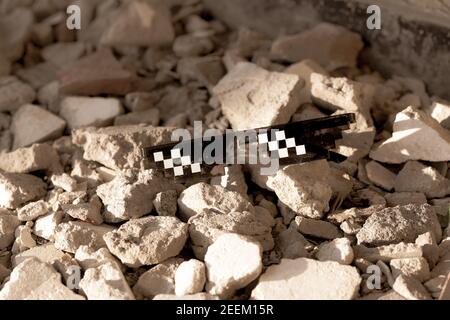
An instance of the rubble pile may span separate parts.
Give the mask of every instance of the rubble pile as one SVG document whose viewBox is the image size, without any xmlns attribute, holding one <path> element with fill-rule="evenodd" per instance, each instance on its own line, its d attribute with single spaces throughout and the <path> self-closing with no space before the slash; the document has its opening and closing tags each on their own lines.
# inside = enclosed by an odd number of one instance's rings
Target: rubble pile
<svg viewBox="0 0 450 320">
<path fill-rule="evenodd" d="M 0 1 L 0 299 L 339 299 L 414 300 L 449 299 L 450 241 L 449 215 L 450 197 L 450 102 L 429 95 L 421 80 L 394 76 L 387 80 L 359 59 L 364 43 L 360 35 L 327 22 L 305 31 L 275 38 L 244 28 L 233 30 L 207 12 L 200 0 L 170 1 L 76 1 L 83 13 L 81 30 L 69 30 L 65 10 L 73 1 Z M 284 166 L 271 176 L 261 176 L 256 164 L 227 166 L 224 175 L 176 180 L 146 166 L 141 148 L 168 143 L 175 128 L 191 129 L 195 121 L 202 121 L 205 128 L 241 130 L 352 112 L 357 120 L 338 142 L 336 151 L 348 157 L 342 164 L 324 160 Z"/>
</svg>

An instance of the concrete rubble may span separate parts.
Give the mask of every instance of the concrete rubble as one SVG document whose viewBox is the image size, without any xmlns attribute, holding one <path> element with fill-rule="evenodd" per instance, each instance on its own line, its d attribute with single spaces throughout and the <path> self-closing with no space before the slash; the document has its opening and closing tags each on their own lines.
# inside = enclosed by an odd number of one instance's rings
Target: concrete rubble
<svg viewBox="0 0 450 320">
<path fill-rule="evenodd" d="M 209 11 L 212 0 L 178 0 L 76 1 L 82 7 L 82 30 L 68 30 L 65 19 L 68 1 L 20 1 L 0 1 L 0 299 L 91 300 L 259 300 L 268 299 L 411 300 L 450 299 L 450 226 L 450 103 L 432 92 L 433 84 L 396 74 L 396 70 L 378 70 L 367 64 L 366 38 L 340 25 L 308 21 L 307 26 L 264 33 L 250 22 L 235 29 L 217 17 L 241 13 Z M 210 176 L 199 174 L 173 178 L 143 156 L 143 148 L 172 143 L 174 133 L 196 134 L 197 125 L 223 133 L 228 129 L 243 130 L 352 113 L 356 118 L 332 149 L 348 158 L 341 163 L 323 160 L 284 164 L 267 175 L 261 175 L 261 164 L 231 164 L 215 166 Z M 379 273 L 380 287 L 372 289 L 373 269 Z M 273 27 L 269 16 L 266 29 Z"/>
<path fill-rule="evenodd" d="M 208 293 L 225 298 L 229 297 L 233 294 L 235 290 L 245 287 L 259 276 L 262 271 L 262 263 L 261 259 L 262 249 L 261 245 L 253 240 L 236 234 L 223 234 L 209 247 L 205 256 L 205 263 L 207 271 L 207 278 L 206 289 Z"/>
<path fill-rule="evenodd" d="M 429 231 L 433 233 L 436 239 L 441 239 L 442 233 L 434 208 L 428 205 L 408 205 L 406 206 L 400 206 L 392 208 L 387 208 L 375 213 L 368 218 L 361 229 L 356 236 L 359 244 L 382 245 L 392 244 L 402 242 L 413 242 L 419 235 Z"/>
<path fill-rule="evenodd" d="M 327 23 L 322 23 L 311 29 L 295 35 L 279 37 L 272 45 L 271 52 L 277 58 L 288 61 L 292 63 L 307 59 L 314 59 L 328 70 L 334 70 L 343 67 L 355 67 L 359 52 L 363 47 L 361 36 L 342 27 Z"/>
<path fill-rule="evenodd" d="M 355 267 L 341 265 L 336 262 L 322 262 L 304 258 L 294 259 L 296 260 L 283 259 L 280 264 L 269 267 L 260 278 L 258 283 L 251 293 L 251 298 L 257 300 L 271 299 L 320 300 L 350 300 L 356 296 L 361 280 L 361 278 Z"/>
<path fill-rule="evenodd" d="M 163 261 L 168 258 L 176 256 L 182 249 L 187 239 L 188 233 L 188 226 L 174 217 L 144 217 L 146 218 L 134 219 L 124 224 L 119 228 L 105 234 L 104 239 L 109 250 L 121 260 L 126 265 L 131 266 L 152 265 Z M 132 239 L 138 239 L 133 242 Z"/>
<path fill-rule="evenodd" d="M 287 122 L 299 106 L 299 93 L 303 82 L 295 75 L 272 72 L 274 73 L 269 72 L 251 63 L 238 63 L 214 88 L 214 93 L 218 98 L 222 107 L 222 111 L 230 122 L 233 129 L 240 130 L 263 127 Z M 254 107 L 258 104 L 258 108 Z"/>
</svg>

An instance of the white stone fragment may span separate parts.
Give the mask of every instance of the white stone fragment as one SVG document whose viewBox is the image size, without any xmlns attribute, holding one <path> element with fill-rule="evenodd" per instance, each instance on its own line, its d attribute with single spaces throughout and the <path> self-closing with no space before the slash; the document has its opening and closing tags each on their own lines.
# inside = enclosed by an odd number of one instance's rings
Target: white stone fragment
<svg viewBox="0 0 450 320">
<path fill-rule="evenodd" d="M 302 96 L 300 99 L 301 103 L 308 103 L 312 102 L 311 93 L 312 85 L 311 80 L 311 76 L 313 73 L 317 73 L 325 75 L 328 75 L 327 71 L 321 66 L 313 60 L 309 59 L 302 60 L 304 61 L 293 64 L 287 68 L 284 72 L 290 74 L 294 74 L 305 80 L 305 85 L 302 91 Z"/>
<path fill-rule="evenodd" d="M 187 221 L 189 218 L 206 211 L 211 210 L 222 213 L 249 211 L 254 211 L 252 204 L 244 196 L 237 192 L 228 190 L 220 186 L 212 186 L 203 182 L 201 183 L 195 184 L 184 190 L 180 195 L 178 199 L 178 204 L 180 212 L 180 216 L 183 221 Z"/>
<path fill-rule="evenodd" d="M 404 166 L 395 179 L 394 187 L 397 192 L 422 192 L 429 198 L 440 198 L 444 197 L 450 193 L 450 181 L 444 177 L 433 167 L 424 165 L 416 161 L 408 161 Z"/>
<path fill-rule="evenodd" d="M 338 263 L 329 261 L 323 262 L 305 258 L 301 258 L 293 260 L 287 259 L 282 259 L 280 264 L 271 266 L 262 274 L 257 285 L 253 290 L 251 294 L 251 299 L 259 300 L 348 300 L 355 298 L 359 289 L 361 278 L 356 268 L 351 266 L 345 266 Z"/>
<path fill-rule="evenodd" d="M 23 261 L 23 262 L 13 269 L 9 280 L 4 286 L 0 292 L 0 300 L 84 300 L 85 298 L 73 292 L 61 282 L 61 276 L 53 267 L 46 263 L 42 262 L 36 258 L 30 258 Z"/>
<path fill-rule="evenodd" d="M 211 210 L 199 214 L 189 220 L 189 234 L 192 242 L 191 246 L 197 259 L 203 260 L 208 247 L 220 237 L 223 233 L 236 233 L 257 240 L 262 246 L 264 251 L 268 251 L 274 248 L 274 241 L 271 233 L 272 228 L 261 220 L 256 213 L 246 211 L 240 212 L 231 212 L 219 214 Z"/>
<path fill-rule="evenodd" d="M 143 166 L 142 148 L 171 142 L 171 134 L 173 128 L 145 126 L 135 125 L 133 126 L 127 126 L 100 128 L 87 128 L 77 129 L 72 132 L 72 137 L 74 144 L 83 148 L 84 152 L 83 157 L 84 159 L 98 162 L 111 169 L 120 170 L 132 168 L 141 169 Z M 127 146 L 122 148 L 116 146 Z"/>
<path fill-rule="evenodd" d="M 141 275 L 133 288 L 133 291 L 138 298 L 143 297 L 151 299 L 157 295 L 168 294 L 175 294 L 175 275 L 176 271 L 179 266 L 184 260 L 180 258 L 170 258 L 152 268 Z"/>
<path fill-rule="evenodd" d="M 4 249 L 10 246 L 14 242 L 15 236 L 15 232 L 16 228 L 20 225 L 19 219 L 8 210 L 1 208 L 0 211 L 0 250 Z"/>
<path fill-rule="evenodd" d="M 103 236 L 114 229 L 114 227 L 107 225 L 96 226 L 82 221 L 69 221 L 71 222 L 61 223 L 55 228 L 54 239 L 56 248 L 71 253 L 75 253 L 78 248 L 83 245 L 86 245 L 94 249 L 99 249 L 106 246 Z"/>
<path fill-rule="evenodd" d="M 319 246 L 319 250 L 316 255 L 317 259 L 320 261 L 335 261 L 341 264 L 346 265 L 350 265 L 353 261 L 354 255 L 350 240 L 346 238 L 337 238 L 330 242 L 325 243 Z"/>
<path fill-rule="evenodd" d="M 116 264 L 110 262 L 106 262 L 94 268 L 90 268 L 85 271 L 84 275 L 79 284 L 80 287 L 83 293 L 87 296 L 88 300 L 135 300 L 134 296 L 121 270 Z"/>
<path fill-rule="evenodd" d="M 151 216 L 132 220 L 122 225 L 117 229 L 106 234 L 104 238 L 109 250 L 125 264 L 131 267 L 136 267 L 144 265 L 151 265 L 159 263 L 171 257 L 178 255 L 187 240 L 188 226 L 174 217 Z"/>
<path fill-rule="evenodd" d="M 60 115 L 67 123 L 68 128 L 71 129 L 86 127 L 102 127 L 112 125 L 114 121 L 114 118 L 118 116 L 124 112 L 123 108 L 119 100 L 115 98 L 94 98 L 70 96 L 64 98 L 61 102 Z"/>
<path fill-rule="evenodd" d="M 312 218 L 321 218 L 325 212 L 329 210 L 329 202 L 331 198 L 332 191 L 327 181 L 327 177 L 329 170 L 329 164 L 325 161 L 314 161 L 301 164 L 289 165 L 278 171 L 270 186 L 276 193 L 280 201 L 297 214 Z"/>
<path fill-rule="evenodd" d="M 13 112 L 19 109 L 23 105 L 30 103 L 35 99 L 36 94 L 32 87 L 22 82 L 15 77 L 0 77 L 0 110 L 3 112 Z"/>
<path fill-rule="evenodd" d="M 445 129 L 441 127 L 437 121 L 430 116 L 416 108 L 410 106 L 396 115 L 394 124 L 392 137 L 388 139 L 371 151 L 370 156 L 374 160 L 385 163 L 402 163 L 411 160 L 420 160 L 436 162 L 443 161 L 450 161 L 450 133 Z"/>
<path fill-rule="evenodd" d="M 175 35 L 168 7 L 165 3 L 141 1 L 133 1 L 127 3 L 112 13 L 112 18 L 101 36 L 100 43 L 111 46 L 118 45 L 125 45 L 149 47 L 156 47 L 171 44 Z"/>
<path fill-rule="evenodd" d="M 236 290 L 245 287 L 258 277 L 262 271 L 262 261 L 261 257 L 262 251 L 260 244 L 246 237 L 230 233 L 221 236 L 209 247 L 205 256 L 205 263 L 207 270 L 207 280 L 206 289 L 208 293 L 226 298 L 230 298 Z"/>
<path fill-rule="evenodd" d="M 55 232 L 56 227 L 62 222 L 63 214 L 60 210 L 56 212 L 51 212 L 45 215 L 38 218 L 35 222 L 33 229 L 33 233 L 38 236 L 48 240 L 53 240 Z"/>
<path fill-rule="evenodd" d="M 61 136 L 66 125 L 65 121 L 48 111 L 36 105 L 27 104 L 22 106 L 14 115 L 12 119 L 11 128 L 14 135 L 13 149 L 29 146 L 33 144 L 58 138 Z"/>
<path fill-rule="evenodd" d="M 58 249 L 51 243 L 47 243 L 42 245 L 36 246 L 20 253 L 12 257 L 12 263 L 13 267 L 17 266 L 25 260 L 33 257 L 38 259 L 43 262 L 51 264 L 55 261 L 61 259 L 65 254 L 64 252 Z"/>
<path fill-rule="evenodd" d="M 213 91 L 220 101 L 223 113 L 231 123 L 233 129 L 238 130 L 249 129 L 285 123 L 289 120 L 299 106 L 300 101 L 299 98 L 302 83 L 297 75 L 269 72 L 251 63 L 243 62 L 237 64 L 217 85 Z"/>
<path fill-rule="evenodd" d="M 59 155 L 53 147 L 47 144 L 33 144 L 32 146 L 25 148 L 20 148 L 10 152 L 0 154 L 0 169 L 12 173 L 28 173 L 36 171 L 43 170 L 54 173 L 62 172 Z"/>
<path fill-rule="evenodd" d="M 365 168 L 368 179 L 374 184 L 390 192 L 394 187 L 396 176 L 394 173 L 380 164 L 374 161 L 371 161 L 367 163 Z"/>
<path fill-rule="evenodd" d="M 438 121 L 443 128 L 449 129 L 450 127 L 450 102 L 439 99 L 435 99 L 431 105 L 427 108 L 426 107 L 426 112 L 433 118 Z"/>
<path fill-rule="evenodd" d="M 59 187 L 69 192 L 75 191 L 75 190 L 77 186 L 77 181 L 69 175 L 65 173 L 61 173 L 63 174 L 56 175 L 52 175 L 50 179 L 53 184 L 55 187 Z"/>
<path fill-rule="evenodd" d="M 194 294 L 202 292 L 206 281 L 206 271 L 204 263 L 200 261 L 195 259 L 191 259 L 180 264 L 175 274 L 175 294 L 180 296 Z"/>
<path fill-rule="evenodd" d="M 396 279 L 393 285 L 393 289 L 399 294 L 408 300 L 430 300 L 432 299 L 429 293 L 423 285 L 415 278 L 401 275 L 396 278 Z"/>
<path fill-rule="evenodd" d="M 80 265 L 85 270 L 92 268 L 95 268 L 105 263 L 111 263 L 116 264 L 119 268 L 123 265 L 109 252 L 107 248 L 101 248 L 97 250 L 91 247 L 83 245 L 79 247 L 75 253 L 75 258 Z"/>
<path fill-rule="evenodd" d="M 430 270 L 428 262 L 425 258 L 411 258 L 407 259 L 395 259 L 391 260 L 390 265 L 392 270 L 392 274 L 395 279 L 400 275 L 408 276 L 413 277 L 423 283 L 430 278 Z"/>
<path fill-rule="evenodd" d="M 39 178 L 32 175 L 19 173 L 12 173 L 0 172 L 0 190 L 1 194 L 0 199 L 0 206 L 13 209 L 20 207 L 23 204 L 29 201 L 37 200 L 43 197 L 46 193 L 46 184 Z"/>
<path fill-rule="evenodd" d="M 275 57 L 291 62 L 297 62 L 306 59 L 313 59 L 330 71 L 343 67 L 355 67 L 356 65 L 359 52 L 363 47 L 363 43 L 360 35 L 340 26 L 328 23 L 321 23 L 313 28 L 294 35 L 283 36 L 277 39 L 272 45 L 271 52 Z"/>
</svg>

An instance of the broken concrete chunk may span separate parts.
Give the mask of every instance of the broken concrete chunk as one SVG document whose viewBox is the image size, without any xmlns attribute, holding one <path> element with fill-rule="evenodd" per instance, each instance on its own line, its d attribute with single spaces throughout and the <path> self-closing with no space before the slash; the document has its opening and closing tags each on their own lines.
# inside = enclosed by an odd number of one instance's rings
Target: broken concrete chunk
<svg viewBox="0 0 450 320">
<path fill-rule="evenodd" d="M 17 212 L 17 216 L 20 221 L 32 221 L 39 217 L 47 214 L 49 210 L 49 206 L 48 205 L 45 201 L 41 200 L 35 202 L 31 202 L 20 208 Z"/>
<path fill-rule="evenodd" d="M 320 106 L 331 111 L 343 110 L 346 112 L 356 112 L 360 114 L 361 120 L 358 126 L 359 129 L 366 129 L 373 126 L 372 120 L 370 114 L 370 110 L 374 102 L 374 97 L 376 90 L 374 86 L 370 84 L 353 81 L 346 78 L 335 78 L 316 73 L 311 74 L 311 84 L 312 82 L 311 92 L 312 100 Z"/>
<path fill-rule="evenodd" d="M 55 261 L 62 258 L 65 254 L 61 251 L 55 248 L 53 244 L 50 243 L 34 247 L 13 256 L 12 263 L 13 267 L 17 266 L 25 260 L 31 258 L 36 258 L 43 262 L 51 264 Z"/>
<path fill-rule="evenodd" d="M 353 261 L 354 255 L 350 240 L 346 238 L 337 238 L 330 242 L 326 242 L 319 246 L 319 250 L 316 255 L 317 259 L 320 261 L 335 261 L 341 264 L 346 265 L 350 265 Z"/>
<path fill-rule="evenodd" d="M 276 239 L 276 248 L 280 250 L 283 258 L 288 259 L 294 259 L 302 257 L 308 257 L 309 255 L 306 249 L 309 243 L 299 231 L 293 225 L 280 233 Z"/>
<path fill-rule="evenodd" d="M 302 96 L 300 99 L 301 103 L 312 103 L 311 93 L 312 87 L 311 76 L 313 73 L 317 73 L 325 75 L 329 75 L 325 69 L 313 60 L 307 59 L 300 62 L 293 64 L 287 68 L 284 72 L 290 74 L 295 74 L 301 78 L 305 81 L 305 85 L 302 91 Z M 306 118 L 302 120 L 307 120 Z M 296 120 L 300 121 L 301 119 Z"/>
<path fill-rule="evenodd" d="M 159 115 L 160 113 L 159 109 L 151 108 L 151 109 L 140 111 L 132 112 L 124 115 L 120 115 L 115 118 L 114 123 L 115 126 L 132 125 L 141 124 L 145 124 L 153 126 L 157 126 L 160 121 Z"/>
<path fill-rule="evenodd" d="M 212 186 L 203 182 L 194 185 L 184 190 L 180 195 L 178 200 L 178 204 L 180 211 L 180 217 L 185 221 L 194 216 L 203 212 L 206 212 L 210 210 L 220 213 L 227 214 L 234 211 L 242 212 L 245 211 L 254 211 L 252 204 L 243 196 L 239 193 L 232 191 L 230 191 L 220 186 Z"/>
<path fill-rule="evenodd" d="M 75 258 L 80 265 L 85 270 L 92 268 L 96 268 L 102 264 L 109 263 L 117 264 L 115 265 L 120 268 L 122 267 L 120 262 L 109 252 L 107 248 L 101 248 L 97 250 L 91 247 L 87 246 L 80 246 L 75 253 Z"/>
<path fill-rule="evenodd" d="M 433 102 L 427 110 L 426 108 L 426 112 L 433 118 L 438 121 L 439 124 L 444 128 L 449 129 L 450 127 L 450 102 L 438 99 L 434 101 Z"/>
<path fill-rule="evenodd" d="M 122 272 L 115 263 L 106 262 L 96 267 L 87 269 L 84 274 L 84 275 L 79 284 L 80 287 L 83 293 L 87 296 L 88 300 L 135 300 L 134 296 Z"/>
<path fill-rule="evenodd" d="M 10 246 L 14 242 L 15 236 L 15 232 L 16 228 L 20 225 L 20 222 L 15 215 L 14 215 L 8 210 L 4 209 L 0 209 L 0 250 L 4 249 Z"/>
<path fill-rule="evenodd" d="M 311 219 L 299 216 L 297 216 L 293 224 L 297 229 L 302 234 L 316 237 L 324 239 L 328 239 L 332 240 L 333 239 L 338 238 L 342 235 L 337 226 L 329 222 L 320 220 Z"/>
<path fill-rule="evenodd" d="M 141 169 L 143 160 L 142 153 L 142 149 L 146 147 L 163 144 L 171 142 L 171 138 L 172 128 L 145 126 L 137 126 L 108 127 L 106 128 L 87 128 L 74 130 L 72 137 L 74 144 L 83 148 L 84 152 L 83 157 L 87 160 L 96 161 L 110 168 L 118 170 L 133 168 Z"/>
<path fill-rule="evenodd" d="M 322 217 L 325 212 L 329 210 L 329 202 L 331 198 L 332 191 L 327 182 L 327 178 L 329 167 L 327 161 L 315 161 L 302 164 L 289 165 L 278 171 L 270 186 L 276 193 L 280 201 L 297 214 L 307 217 L 318 219 Z"/>
<path fill-rule="evenodd" d="M 394 173 L 375 161 L 371 161 L 367 163 L 365 168 L 368 179 L 374 184 L 386 190 L 391 191 L 394 187 L 396 176 Z"/>
<path fill-rule="evenodd" d="M 80 42 L 73 42 L 69 43 L 57 43 L 46 46 L 42 49 L 41 54 L 46 61 L 50 62 L 59 67 L 64 67 L 78 60 L 84 53 L 86 48 L 84 43 Z"/>
<path fill-rule="evenodd" d="M 448 194 L 450 194 L 450 180 L 440 175 L 436 169 L 430 166 L 426 166 L 416 161 L 408 161 L 404 166 L 395 179 L 395 190 L 398 192 L 422 192 L 429 198 L 440 198 L 444 197 Z"/>
<path fill-rule="evenodd" d="M 180 264 L 176 271 L 175 276 L 175 294 L 179 296 L 195 294 L 202 292 L 206 281 L 206 271 L 204 263 L 195 259 L 191 259 Z"/>
<path fill-rule="evenodd" d="M 139 218 L 144 215 L 149 213 L 153 210 L 153 205 L 152 201 L 159 190 L 167 189 L 171 184 L 172 188 L 175 185 L 161 178 L 155 177 L 148 183 L 137 181 L 135 177 L 124 174 L 119 174 L 111 181 L 97 187 L 97 195 L 101 198 L 104 205 L 109 214 L 116 219 L 125 220 L 132 218 Z"/>
<path fill-rule="evenodd" d="M 265 252 L 274 248 L 274 241 L 271 232 L 271 227 L 261 222 L 256 213 L 246 211 L 242 212 L 229 212 L 221 214 L 216 213 L 212 210 L 200 213 L 189 220 L 189 232 L 193 250 L 195 255 L 198 259 L 203 260 L 205 254 L 207 249 L 218 237 L 224 233 L 234 233 L 243 235 L 254 239 L 260 242 Z"/>
<path fill-rule="evenodd" d="M 95 225 L 99 225 L 103 223 L 103 219 L 101 210 L 102 208 L 102 204 L 98 196 L 94 195 L 87 203 L 69 204 L 62 206 L 65 213 L 72 217 Z"/>
<path fill-rule="evenodd" d="M 392 270 L 392 274 L 394 278 L 396 278 L 401 275 L 413 277 L 423 283 L 430 278 L 430 270 L 428 262 L 425 258 L 409 258 L 407 259 L 395 259 L 391 260 L 390 265 Z"/>
<path fill-rule="evenodd" d="M 178 193 L 174 190 L 168 190 L 166 191 L 162 191 L 156 194 L 154 201 L 153 199 L 153 204 L 158 215 L 163 216 L 175 216 L 177 211 L 177 203 Z"/>
<path fill-rule="evenodd" d="M 2 197 L 0 197 L 0 206 L 13 209 L 17 208 L 26 202 L 40 199 L 45 196 L 47 187 L 45 183 L 40 179 L 34 176 L 28 174 L 0 172 L 0 190 L 2 190 Z"/>
<path fill-rule="evenodd" d="M 407 205 L 391 208 L 387 208 L 377 212 L 370 216 L 365 222 L 363 227 L 356 236 L 359 244 L 380 245 L 392 244 L 400 242 L 414 242 L 419 235 L 428 231 L 432 232 L 436 239 L 441 239 L 442 233 L 441 228 L 434 210 L 430 205 Z"/>
<path fill-rule="evenodd" d="M 171 257 L 178 255 L 187 240 L 188 232 L 188 226 L 174 217 L 154 217 L 152 216 L 129 221 L 119 227 L 119 229 L 107 233 L 104 238 L 109 250 L 125 264 L 131 267 L 137 267 L 143 265 L 151 265 L 159 263 Z"/>
<path fill-rule="evenodd" d="M 19 80 L 15 77 L 0 77 L 0 111 L 4 112 L 7 111 L 13 112 L 20 108 L 22 105 L 31 103 L 35 98 L 36 94 L 33 88 Z"/>
<path fill-rule="evenodd" d="M 245 287 L 258 277 L 262 271 L 262 249 L 260 244 L 249 238 L 240 235 L 228 233 L 222 235 L 215 240 L 213 244 L 209 246 L 205 258 L 205 263 L 207 270 L 207 280 L 206 289 L 208 293 L 225 298 L 231 297 L 236 290 Z"/>
<path fill-rule="evenodd" d="M 53 175 L 51 177 L 51 181 L 55 187 L 59 187 L 69 192 L 75 191 L 77 186 L 77 181 L 69 175 L 65 173 L 61 173 L 63 174 Z"/>
<path fill-rule="evenodd" d="M 58 172 L 62 171 L 59 156 L 55 150 L 49 144 L 34 144 L 30 147 L 17 149 L 12 152 L 0 154 L 0 169 L 8 172 L 17 173 L 29 173 L 35 171 L 44 170 L 54 172 Z"/>
<path fill-rule="evenodd" d="M 36 258 L 30 258 L 25 260 L 13 270 L 8 281 L 0 292 L 0 300 L 84 300 L 84 297 L 76 294 L 61 283 L 61 276 L 53 267 L 46 263 L 42 262 Z"/>
<path fill-rule="evenodd" d="M 36 246 L 37 244 L 33 237 L 32 236 L 32 230 L 30 226 L 32 224 L 29 224 L 25 225 L 19 225 L 15 231 L 15 240 L 12 247 L 11 251 L 14 255 L 15 254 L 25 251 Z"/>
<path fill-rule="evenodd" d="M 217 85 L 213 91 L 221 103 L 223 113 L 230 122 L 233 129 L 238 130 L 250 129 L 267 126 L 287 123 L 298 107 L 300 102 L 299 97 L 301 90 L 301 82 L 298 76 L 273 72 L 269 72 L 251 63 L 242 62 L 237 64 Z"/>
<path fill-rule="evenodd" d="M 220 176 L 216 176 L 211 178 L 210 183 L 212 185 L 219 185 L 230 191 L 235 191 L 246 197 L 247 195 L 248 186 L 247 186 L 244 174 L 240 165 L 234 165 L 230 166 L 224 166 L 224 174 Z"/>
<path fill-rule="evenodd" d="M 356 268 L 351 266 L 345 266 L 338 263 L 329 261 L 323 262 L 305 258 L 301 258 L 293 260 L 282 259 L 280 264 L 271 266 L 262 274 L 257 285 L 253 290 L 251 294 L 251 299 L 260 300 L 288 300 L 292 299 L 297 300 L 349 300 L 356 297 L 361 282 L 361 278 Z"/>
<path fill-rule="evenodd" d="M 71 253 L 75 253 L 80 246 L 85 245 L 95 249 L 99 249 L 106 246 L 103 236 L 109 232 L 114 231 L 113 227 L 106 225 L 95 226 L 89 223 L 78 221 L 69 221 L 71 222 L 61 223 L 56 227 L 54 235 L 55 247 L 61 250 Z"/>
<path fill-rule="evenodd" d="M 147 47 L 154 47 L 170 45 L 174 38 L 175 34 L 170 17 L 170 12 L 166 4 L 162 3 L 143 1 L 138 0 L 127 3 L 113 13 L 114 18 L 111 23 L 107 26 L 100 39 L 100 43 L 111 46 L 125 45 Z"/>
<path fill-rule="evenodd" d="M 283 36 L 277 39 L 272 45 L 271 52 L 274 57 L 293 63 L 306 59 L 313 59 L 330 71 L 343 67 L 355 67 L 357 63 L 357 58 L 360 51 L 363 47 L 363 43 L 360 35 L 350 31 L 340 26 L 327 23 L 321 23 L 311 29 L 295 35 Z"/>
<path fill-rule="evenodd" d="M 432 299 L 429 293 L 426 289 L 420 282 L 420 281 L 412 277 L 401 275 L 396 278 L 396 279 L 393 285 L 393 289 L 399 294 L 408 300 L 430 300 Z"/>
<path fill-rule="evenodd" d="M 380 246 L 375 248 L 369 248 L 365 246 L 361 245 L 357 245 L 353 247 L 355 258 L 355 260 L 361 258 L 369 261 L 375 263 L 380 260 L 384 262 L 388 262 L 394 259 L 398 259 L 419 258 L 423 256 L 423 251 L 422 247 L 413 243 L 407 243 L 401 242 L 401 243 L 384 246 Z"/>
<path fill-rule="evenodd" d="M 402 206 L 410 204 L 415 204 L 419 205 L 427 203 L 427 199 L 424 193 L 418 192 L 397 192 L 393 193 L 388 193 L 384 195 L 385 198 L 387 202 L 388 206 L 393 207 L 398 206 Z"/>
<path fill-rule="evenodd" d="M 59 74 L 60 92 L 69 95 L 97 95 L 104 94 L 123 95 L 132 91 L 133 87 L 133 78 L 131 73 L 123 68 L 113 55 L 110 49 L 102 49 L 81 59 L 63 69 Z"/>
<path fill-rule="evenodd" d="M 0 41 L 0 50 L 9 60 L 14 61 L 18 60 L 23 56 L 26 44 L 31 34 L 31 29 L 34 21 L 34 17 L 32 11 L 26 8 L 18 7 L 16 9 L 6 15 L 7 14 L 1 14 L 0 25 L 0 34 L 2 34 Z"/>
<path fill-rule="evenodd" d="M 430 116 L 414 107 L 409 107 L 396 115 L 394 124 L 392 137 L 388 139 L 371 151 L 370 157 L 377 161 L 387 163 L 402 163 L 411 160 L 421 160 L 434 162 L 445 161 L 450 161 L 450 133 L 445 129 L 441 127 L 437 121 Z"/>
<path fill-rule="evenodd" d="M 114 121 L 114 118 L 118 116 L 124 112 L 123 108 L 119 100 L 114 98 L 95 98 L 70 96 L 64 98 L 61 102 L 60 115 L 67 123 L 69 129 L 73 129 L 85 127 L 102 127 L 112 125 Z"/>
<path fill-rule="evenodd" d="M 66 125 L 65 121 L 44 109 L 35 105 L 27 104 L 29 105 L 23 105 L 14 115 L 12 119 L 11 128 L 14 135 L 13 149 L 30 146 L 35 143 L 43 142 L 61 137 L 64 129 Z"/>
<path fill-rule="evenodd" d="M 133 288 L 133 291 L 138 298 L 143 297 L 151 299 L 155 296 L 159 295 L 168 294 L 175 294 L 175 275 L 176 271 L 179 266 L 184 260 L 180 258 L 170 258 L 152 268 L 141 275 Z"/>
<path fill-rule="evenodd" d="M 35 222 L 33 229 L 33 233 L 42 238 L 53 241 L 56 227 L 60 224 L 64 215 L 60 210 L 56 212 L 50 212 L 49 214 L 39 217 Z"/>
<path fill-rule="evenodd" d="M 49 62 L 43 62 L 45 63 L 40 63 L 25 69 L 18 70 L 16 74 L 19 78 L 29 84 L 35 89 L 37 90 L 52 82 L 56 80 L 57 74 L 59 67 Z"/>
</svg>

